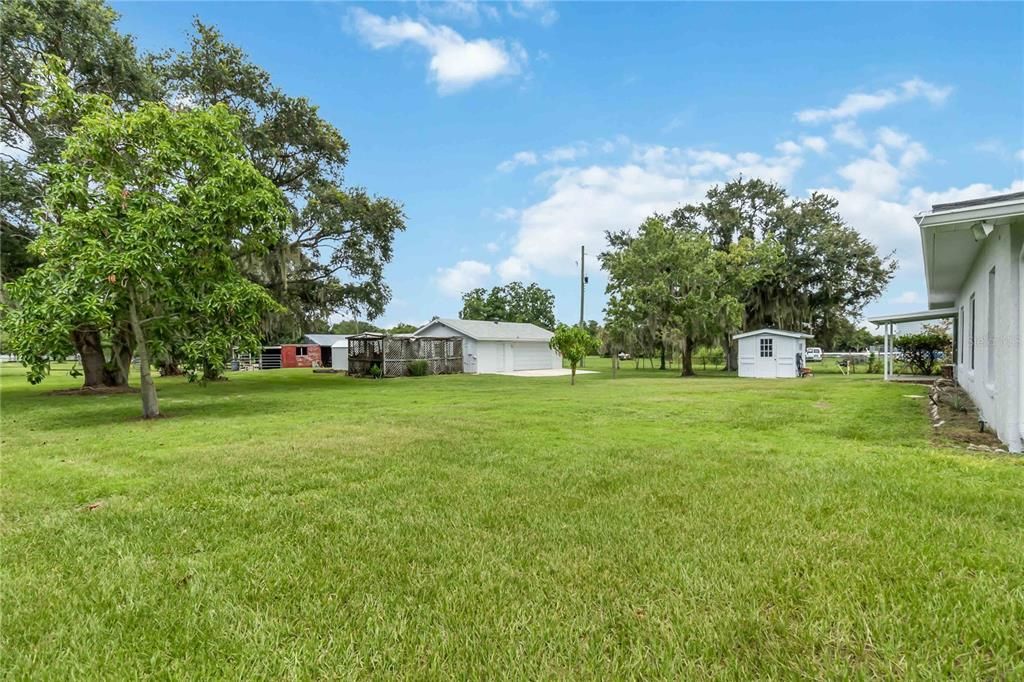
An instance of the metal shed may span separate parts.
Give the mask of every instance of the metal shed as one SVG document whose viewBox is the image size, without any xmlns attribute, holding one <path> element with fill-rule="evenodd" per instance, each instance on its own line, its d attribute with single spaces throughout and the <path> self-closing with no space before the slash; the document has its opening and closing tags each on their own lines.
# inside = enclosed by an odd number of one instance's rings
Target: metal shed
<svg viewBox="0 0 1024 682">
<path fill-rule="evenodd" d="M 761 378 L 798 378 L 805 363 L 806 340 L 814 337 L 803 333 L 774 329 L 762 329 L 735 335 L 731 337 L 738 342 L 739 352 L 739 360 L 738 373 L 740 377 Z"/>
<path fill-rule="evenodd" d="M 336 370 L 348 371 L 348 348 L 349 344 L 347 339 L 343 339 L 333 343 L 331 347 L 331 367 Z"/>
</svg>

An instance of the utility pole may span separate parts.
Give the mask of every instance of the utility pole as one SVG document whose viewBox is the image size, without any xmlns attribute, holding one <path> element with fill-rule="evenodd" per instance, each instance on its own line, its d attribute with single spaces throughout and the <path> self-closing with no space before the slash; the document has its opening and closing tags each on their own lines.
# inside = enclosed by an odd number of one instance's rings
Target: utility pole
<svg viewBox="0 0 1024 682">
<path fill-rule="evenodd" d="M 581 246 L 580 271 L 580 315 L 579 324 L 581 328 L 584 328 L 584 294 L 586 281 L 584 265 L 585 251 L 585 246 Z"/>
</svg>

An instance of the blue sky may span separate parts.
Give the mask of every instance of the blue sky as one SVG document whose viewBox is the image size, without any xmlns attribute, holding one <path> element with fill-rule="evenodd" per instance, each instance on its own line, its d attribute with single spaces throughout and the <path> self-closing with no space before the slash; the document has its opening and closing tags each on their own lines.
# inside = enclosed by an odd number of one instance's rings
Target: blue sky
<svg viewBox="0 0 1024 682">
<path fill-rule="evenodd" d="M 902 264 L 886 295 L 866 310 L 871 314 L 924 308 L 920 247 L 913 215 L 937 202 L 1024 189 L 1024 4 L 858 4 L 389 3 L 115 3 L 123 28 L 147 51 L 183 46 L 193 15 L 216 25 L 291 94 L 309 97 L 348 140 L 352 149 L 347 181 L 404 203 L 409 222 L 386 274 L 395 296 L 381 321 L 388 324 L 458 314 L 461 290 L 516 279 L 538 282 L 554 291 L 559 320 L 578 318 L 578 256 L 581 243 L 594 255 L 602 249 L 604 230 L 634 227 L 649 213 L 699 199 L 708 187 L 741 173 L 776 180 L 798 197 L 820 188 L 838 197 L 844 218 Z M 595 259 L 588 258 L 587 318 L 603 319 L 604 282 Z"/>
</svg>

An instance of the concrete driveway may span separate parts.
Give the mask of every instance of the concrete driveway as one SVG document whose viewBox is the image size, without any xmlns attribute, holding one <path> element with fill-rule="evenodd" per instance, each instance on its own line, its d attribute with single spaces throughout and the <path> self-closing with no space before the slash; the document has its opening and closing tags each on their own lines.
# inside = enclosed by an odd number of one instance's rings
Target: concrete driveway
<svg viewBox="0 0 1024 682">
<path fill-rule="evenodd" d="M 526 377 L 551 377 L 568 376 L 571 374 L 571 370 L 564 368 L 558 369 L 549 369 L 527 370 L 497 373 L 505 376 Z M 584 374 L 599 373 L 592 370 L 577 369 L 577 375 Z"/>
</svg>

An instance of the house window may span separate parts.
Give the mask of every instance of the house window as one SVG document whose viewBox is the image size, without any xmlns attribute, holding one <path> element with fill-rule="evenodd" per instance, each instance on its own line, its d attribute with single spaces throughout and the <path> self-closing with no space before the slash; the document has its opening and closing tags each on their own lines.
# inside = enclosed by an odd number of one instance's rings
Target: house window
<svg viewBox="0 0 1024 682">
<path fill-rule="evenodd" d="M 773 338 L 760 338 L 760 357 L 765 358 L 769 358 L 773 357 Z"/>
<path fill-rule="evenodd" d="M 996 376 L 995 371 L 995 361 L 996 351 L 995 347 L 996 327 L 996 272 L 993 266 L 988 275 L 988 290 L 986 332 L 986 381 L 994 385 Z"/>
<path fill-rule="evenodd" d="M 976 317 L 976 304 L 975 295 L 972 293 L 969 300 L 969 313 L 970 317 L 969 328 L 970 336 L 969 340 L 970 346 L 970 368 L 975 370 L 975 355 L 976 343 L 975 339 Z"/>
<path fill-rule="evenodd" d="M 966 324 L 964 306 L 960 306 L 958 325 L 959 323 L 959 332 L 958 339 L 957 356 L 956 360 L 958 364 L 963 364 L 964 360 L 963 352 Z"/>
<path fill-rule="evenodd" d="M 297 347 L 296 348 L 296 356 L 306 356 L 308 353 L 308 348 L 304 346 L 299 346 Z"/>
</svg>

